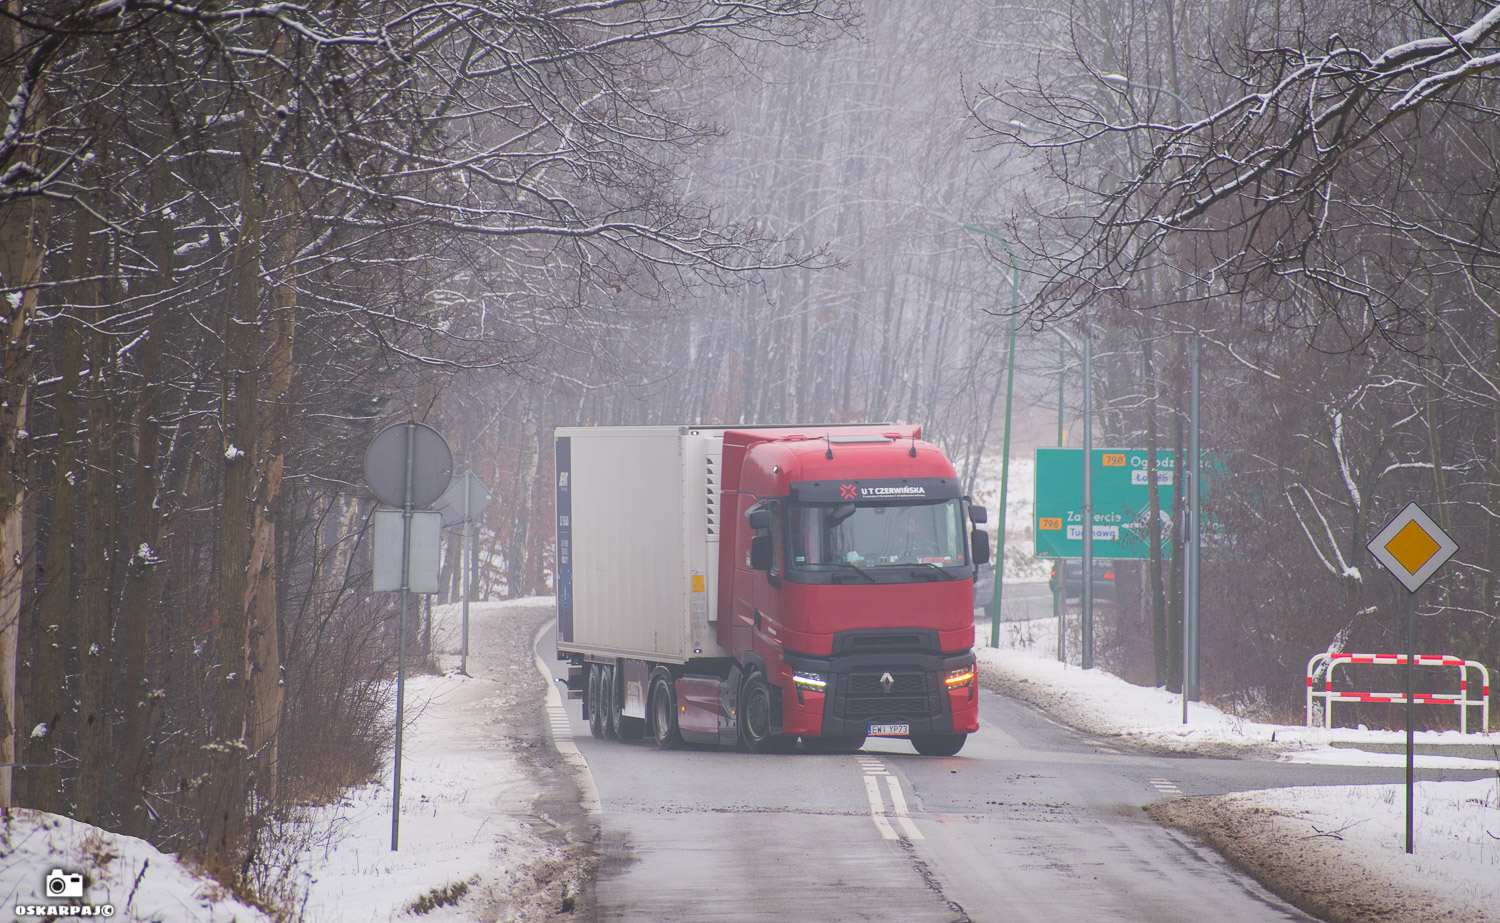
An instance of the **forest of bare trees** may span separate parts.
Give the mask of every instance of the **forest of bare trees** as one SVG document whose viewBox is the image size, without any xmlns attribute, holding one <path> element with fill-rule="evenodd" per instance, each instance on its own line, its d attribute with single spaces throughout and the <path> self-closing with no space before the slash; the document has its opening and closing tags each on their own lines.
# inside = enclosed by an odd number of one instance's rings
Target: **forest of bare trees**
<svg viewBox="0 0 1500 923">
<path fill-rule="evenodd" d="M 552 368 L 608 361 L 617 329 L 651 323 L 662 301 L 693 288 L 824 260 L 816 253 L 717 216 L 682 183 L 676 165 L 715 131 L 675 93 L 746 45 L 809 46 L 847 29 L 851 12 L 838 2 L 506 4 L 269 4 L 83 3 L 62 1 L 0 5 L 0 91 L 9 115 L 0 131 L 0 267 L 6 337 L 0 396 L 3 690 L 4 802 L 51 810 L 195 854 L 228 880 L 252 873 L 262 834 L 284 808 L 331 796 L 379 771 L 392 727 L 386 711 L 396 627 L 356 550 L 370 506 L 359 469 L 370 436 L 390 419 L 452 419 L 525 421 L 532 460 L 543 434 L 529 408 L 547 393 L 518 386 Z M 545 519 L 516 516 L 521 542 Z"/>
<path fill-rule="evenodd" d="M 920 423 L 971 478 L 999 442 L 1006 323 L 1017 266 L 1022 339 L 1017 420 L 1049 434 L 1062 377 L 1068 427 L 1077 445 L 1081 336 L 1095 339 L 1096 443 L 1184 450 L 1190 344 L 1201 348 L 1203 444 L 1226 466 L 1210 505 L 1216 536 L 1203 561 L 1203 693 L 1276 710 L 1294 703 L 1306 658 L 1328 648 L 1392 651 L 1401 635 L 1397 589 L 1363 550 L 1373 532 L 1412 498 L 1434 513 L 1463 549 L 1420 600 L 1420 647 L 1500 665 L 1500 314 L 1492 204 L 1500 188 L 1495 86 L 1500 12 L 1484 3 L 1107 0 L 1040 8 L 1000 2 L 854 4 L 832 0 L 291 4 L 2 2 L 0 16 L 0 313 L 0 679 L 0 800 L 69 814 L 199 855 L 231 878 L 280 811 L 374 776 L 386 754 L 395 603 L 372 592 L 361 540 L 373 502 L 360 481 L 364 446 L 383 425 L 410 418 L 434 425 L 497 497 L 478 528 L 481 597 L 551 592 L 551 428 L 579 424 L 896 420 Z M 1101 661 L 1137 681 L 1174 685 L 1181 568 L 1171 556 L 1133 577 L 1105 627 Z"/>
<path fill-rule="evenodd" d="M 1099 388 L 1108 438 L 1133 446 L 1154 438 L 1182 448 L 1183 358 L 1195 340 L 1202 350 L 1203 443 L 1227 469 L 1212 487 L 1219 545 L 1205 556 L 1202 587 L 1204 692 L 1287 709 L 1295 701 L 1308 655 L 1323 650 L 1404 651 L 1403 591 L 1365 551 L 1366 542 L 1409 501 L 1419 501 L 1463 549 L 1418 599 L 1418 649 L 1500 663 L 1496 568 L 1500 561 L 1500 303 L 1494 204 L 1500 189 L 1495 70 L 1500 64 L 1500 9 L 1489 3 L 1207 3 L 1148 1 L 1081 5 L 1041 17 L 1017 10 L 1017 58 L 1030 59 L 1028 73 L 989 78 L 973 102 L 982 137 L 1031 164 L 1033 178 L 1007 226 L 1026 246 L 1035 287 L 1030 318 L 1088 328 L 1109 354 Z M 1174 683 L 1157 645 L 1156 680 Z M 1142 624 L 1120 641 L 1126 647 L 1148 632 Z M 1158 626 L 1177 609 L 1156 604 Z"/>
</svg>

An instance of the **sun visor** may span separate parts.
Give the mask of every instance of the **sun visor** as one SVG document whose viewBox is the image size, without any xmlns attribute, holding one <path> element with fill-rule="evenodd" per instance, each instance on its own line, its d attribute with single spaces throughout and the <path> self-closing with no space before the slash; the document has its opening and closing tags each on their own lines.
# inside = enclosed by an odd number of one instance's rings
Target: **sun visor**
<svg viewBox="0 0 1500 923">
<path fill-rule="evenodd" d="M 860 479 L 807 481 L 793 482 L 790 486 L 790 496 L 795 501 L 813 503 L 830 503 L 856 501 L 875 502 L 892 502 L 906 500 L 943 500 L 960 498 L 962 494 L 957 480 L 950 478 L 904 478 L 900 479 Z"/>
</svg>

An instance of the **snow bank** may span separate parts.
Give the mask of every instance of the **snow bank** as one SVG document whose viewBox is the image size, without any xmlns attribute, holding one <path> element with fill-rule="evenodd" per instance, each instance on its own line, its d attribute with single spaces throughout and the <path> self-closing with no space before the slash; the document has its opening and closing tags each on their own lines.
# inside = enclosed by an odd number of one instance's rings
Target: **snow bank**
<svg viewBox="0 0 1500 923">
<path fill-rule="evenodd" d="M 195 872 L 143 840 L 111 833 L 66 817 L 27 809 L 10 809 L 0 822 L 0 908 L 9 913 L 25 907 L 32 913 L 16 913 L 15 919 L 56 919 L 34 909 L 68 904 L 93 909 L 92 915 L 127 921 L 189 920 L 198 923 L 271 923 L 271 918 L 227 894 L 214 880 Z"/>
<path fill-rule="evenodd" d="M 1495 776 L 1478 782 L 1418 782 L 1415 797 L 1415 856 L 1405 854 L 1405 788 L 1401 785 L 1306 787 L 1249 792 L 1172 804 L 1161 815 L 1205 836 L 1289 899 L 1310 896 L 1310 905 L 1336 916 L 1368 895 L 1368 905 L 1388 908 L 1395 918 L 1415 920 L 1499 920 L 1500 894 L 1500 733 L 1462 735 L 1451 731 L 1415 734 L 1419 750 L 1462 744 L 1496 754 L 1494 760 L 1418 754 L 1417 768 L 1479 769 Z M 1073 727 L 1149 751 L 1215 756 L 1256 755 L 1288 761 L 1344 765 L 1404 766 L 1404 732 L 1274 725 L 1241 719 L 1205 703 L 1190 703 L 1184 725 L 1181 697 L 1163 689 L 1138 687 L 1103 671 L 1057 662 L 1051 619 L 1002 632 L 1011 649 L 981 648 L 979 655 L 984 685 L 1033 704 Z M 1326 870 L 1327 876 L 1277 888 L 1312 867 Z M 1359 745 L 1381 747 L 1395 752 L 1368 752 Z"/>
</svg>

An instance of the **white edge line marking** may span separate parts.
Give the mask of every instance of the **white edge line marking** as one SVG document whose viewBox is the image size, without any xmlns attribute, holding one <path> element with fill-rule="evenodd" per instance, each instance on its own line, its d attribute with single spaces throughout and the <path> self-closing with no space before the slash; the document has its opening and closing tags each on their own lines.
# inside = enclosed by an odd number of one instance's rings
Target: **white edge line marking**
<svg viewBox="0 0 1500 923">
<path fill-rule="evenodd" d="M 534 662 L 546 685 L 545 705 L 553 731 L 552 738 L 553 747 L 576 769 L 580 791 L 580 807 L 591 815 L 601 814 L 602 810 L 596 785 L 586 760 L 573 741 L 571 723 L 563 701 L 557 689 L 557 682 L 536 649 L 542 638 L 556 624 L 554 619 L 542 625 L 534 636 L 532 645 Z"/>
<path fill-rule="evenodd" d="M 897 779 L 893 776 L 887 774 L 886 781 L 891 794 L 893 807 L 898 823 L 906 833 L 908 838 L 912 840 L 920 840 L 925 838 L 909 816 L 907 805 Z"/>
<path fill-rule="evenodd" d="M 891 825 L 884 812 L 884 805 L 877 779 L 872 776 L 865 776 L 865 782 L 872 813 L 872 818 L 883 839 L 890 840 L 899 839 Z"/>
</svg>

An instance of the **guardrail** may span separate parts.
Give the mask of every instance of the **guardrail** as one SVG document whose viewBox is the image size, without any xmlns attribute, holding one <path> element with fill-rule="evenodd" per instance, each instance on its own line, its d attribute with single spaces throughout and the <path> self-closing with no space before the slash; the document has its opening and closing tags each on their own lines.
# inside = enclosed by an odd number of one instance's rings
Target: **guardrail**
<svg viewBox="0 0 1500 923">
<path fill-rule="evenodd" d="M 1306 682 L 1307 686 L 1306 721 L 1308 727 L 1314 726 L 1313 707 L 1315 697 L 1324 699 L 1323 722 L 1325 730 L 1331 728 L 1332 703 L 1337 702 L 1366 702 L 1404 704 L 1407 700 L 1404 693 L 1334 691 L 1332 687 L 1334 668 L 1340 664 L 1358 664 L 1407 665 L 1407 656 L 1400 655 L 1330 653 L 1325 652 L 1314 655 L 1308 662 Z M 1413 704 L 1455 705 L 1459 708 L 1461 733 L 1467 733 L 1468 707 L 1482 708 L 1482 729 L 1488 731 L 1490 686 L 1488 670 L 1480 663 L 1449 655 L 1415 655 L 1413 665 L 1458 667 L 1460 673 L 1458 693 L 1415 693 L 1412 697 Z M 1477 668 L 1481 681 L 1481 694 L 1479 698 L 1469 699 L 1468 670 Z M 1315 689 L 1315 673 L 1320 662 L 1327 663 L 1323 690 Z"/>
</svg>

